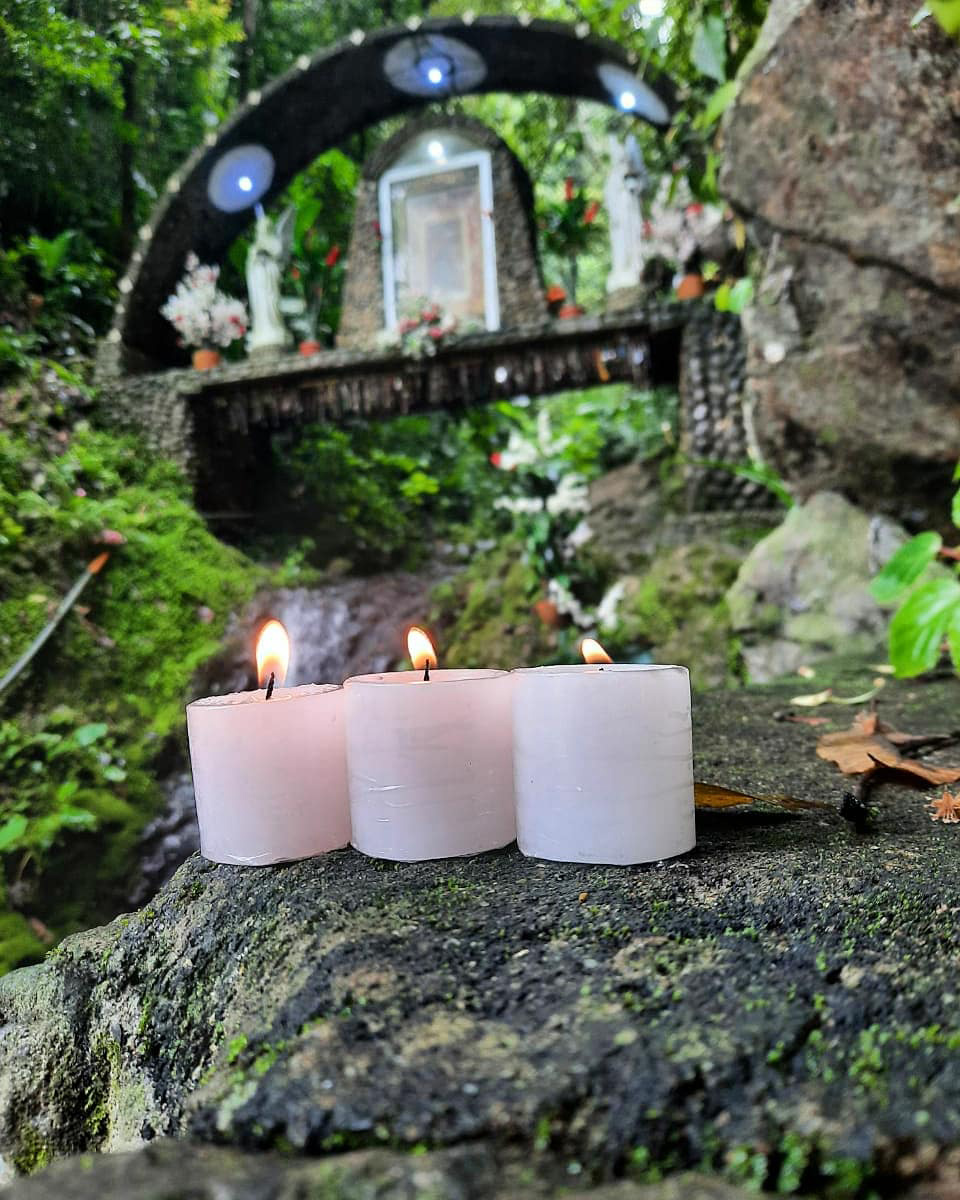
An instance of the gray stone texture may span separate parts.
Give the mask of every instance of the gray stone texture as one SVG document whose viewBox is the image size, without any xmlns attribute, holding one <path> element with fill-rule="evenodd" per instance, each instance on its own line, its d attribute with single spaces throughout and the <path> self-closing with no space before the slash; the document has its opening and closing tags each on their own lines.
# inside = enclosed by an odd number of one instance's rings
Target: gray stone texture
<svg viewBox="0 0 960 1200">
<path fill-rule="evenodd" d="M 782 524 L 752 548 L 726 598 L 734 633 L 738 636 L 749 679 L 754 682 L 767 682 L 835 653 L 838 646 L 851 653 L 875 654 L 880 661 L 886 656 L 884 641 L 890 612 L 880 608 L 869 592 L 870 579 L 906 537 L 904 530 L 885 519 L 867 514 L 836 493 L 820 493 L 789 511 Z"/>
<path fill-rule="evenodd" d="M 345 348 L 371 348 L 384 328 L 384 312 L 378 201 L 378 181 L 412 140 L 433 129 L 457 130 L 491 153 L 494 200 L 494 228 L 501 325 L 504 330 L 541 321 L 547 317 L 546 301 L 537 255 L 533 211 L 533 189 L 526 171 L 508 146 L 486 124 L 463 115 L 430 113 L 412 121 L 386 142 L 365 166 L 357 194 L 356 210 L 350 243 L 342 316 L 336 344 Z"/>
<path fill-rule="evenodd" d="M 762 276 L 758 298 L 748 318 L 748 397 L 756 439 L 766 458 L 804 494 L 828 487 L 917 523 L 943 520 L 951 464 L 960 456 L 960 215 L 954 202 L 960 191 L 960 140 L 956 135 L 960 96 L 960 45 L 929 18 L 912 30 L 913 0 L 855 0 L 825 4 L 812 0 L 773 0 L 764 33 L 741 74 L 739 95 L 724 124 L 721 191 L 749 222 L 761 252 Z"/>
<path fill-rule="evenodd" d="M 394 866 L 345 851 L 282 867 L 246 870 L 191 859 L 143 910 L 68 940 L 44 963 L 0 980 L 0 1150 L 6 1163 L 28 1168 L 68 1154 L 135 1149 L 148 1139 L 174 1135 L 289 1156 L 273 1192 L 206 1191 L 204 1158 L 184 1145 L 184 1170 L 196 1164 L 193 1196 L 318 1195 L 324 1175 L 372 1170 L 382 1189 L 344 1195 L 407 1196 L 396 1182 L 418 1166 L 451 1175 L 445 1197 L 524 1194 L 503 1185 L 518 1162 L 528 1183 L 576 1192 L 626 1175 L 638 1182 L 691 1166 L 776 1190 L 842 1197 L 892 1191 L 949 1162 L 960 1141 L 960 1077 L 954 1067 L 960 1033 L 953 903 L 960 881 L 957 827 L 930 824 L 921 794 L 885 785 L 874 832 L 857 833 L 837 811 L 848 781 L 814 753 L 819 730 L 776 720 L 794 685 L 705 696 L 695 702 L 697 777 L 758 795 L 785 794 L 813 807 L 792 811 L 760 802 L 741 810 L 698 813 L 698 850 L 678 861 L 635 868 L 586 867 L 524 860 L 515 849 L 453 861 Z M 914 734 L 949 728 L 960 685 L 953 679 L 888 684 L 881 701 L 883 718 Z M 80 1158 L 72 1178 L 52 1175 L 61 1195 L 181 1195 L 176 1191 L 123 1190 L 112 1162 L 88 1161 L 94 1185 L 82 1192 Z M 828 679 L 850 695 L 871 673 L 832 666 Z M 147 1150 L 135 1170 L 172 1171 L 170 1152 Z M 209 1164 L 214 1178 L 230 1179 L 236 1155 Z M 24 1197 L 49 1195 L 42 1175 L 19 1188 Z M 830 709 L 828 731 L 848 724 L 851 711 Z M 459 1155 L 476 1154 L 473 1192 Z M 378 1152 L 365 1165 L 346 1151 Z"/>
</svg>

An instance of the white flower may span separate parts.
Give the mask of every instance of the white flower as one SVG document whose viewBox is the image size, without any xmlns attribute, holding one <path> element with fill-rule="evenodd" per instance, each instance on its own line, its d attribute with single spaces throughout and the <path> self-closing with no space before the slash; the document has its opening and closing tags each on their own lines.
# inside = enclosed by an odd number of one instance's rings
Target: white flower
<svg viewBox="0 0 960 1200">
<path fill-rule="evenodd" d="M 616 625 L 618 611 L 626 591 L 626 584 L 624 580 L 617 580 L 604 594 L 596 610 L 596 618 L 599 627 L 611 628 Z"/>
<path fill-rule="evenodd" d="M 571 473 L 562 477 L 559 482 L 555 493 L 548 498 L 546 504 L 547 511 L 554 515 L 559 515 L 564 513 L 587 512 L 589 508 L 589 496 L 587 483 L 582 476 Z"/>
<path fill-rule="evenodd" d="M 219 267 L 201 264 L 195 253 L 191 252 L 186 259 L 186 274 L 160 311 L 163 316 L 172 323 L 182 344 L 190 346 L 215 345 L 226 347 L 245 333 L 248 325 L 246 308 L 242 301 L 227 296 L 218 290 Z"/>
<path fill-rule="evenodd" d="M 593 531 L 586 519 L 582 519 L 576 526 L 567 537 L 565 543 L 565 548 L 572 553 L 590 541 L 593 537 Z"/>
<path fill-rule="evenodd" d="M 556 605 L 558 612 L 567 615 L 578 627 L 585 628 L 592 627 L 594 623 L 592 615 L 577 599 L 570 590 L 555 579 L 550 579 L 547 585 L 547 597 Z"/>
<path fill-rule="evenodd" d="M 535 497 L 501 497 L 494 501 L 494 507 L 506 510 L 515 514 L 534 514 L 543 511 L 543 500 Z"/>
</svg>

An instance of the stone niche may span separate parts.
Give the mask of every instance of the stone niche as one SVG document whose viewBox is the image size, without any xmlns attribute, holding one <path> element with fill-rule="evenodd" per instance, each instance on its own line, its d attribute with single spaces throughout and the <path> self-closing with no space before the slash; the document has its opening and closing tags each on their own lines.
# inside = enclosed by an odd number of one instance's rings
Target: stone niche
<svg viewBox="0 0 960 1200">
<path fill-rule="evenodd" d="M 409 123 L 381 147 L 366 164 L 358 190 L 338 346 L 350 349 L 374 348 L 384 331 L 392 332 L 423 298 L 438 305 L 457 321 L 461 331 L 507 329 L 546 319 L 547 311 L 537 253 L 531 181 L 519 160 L 490 128 L 470 117 L 431 114 Z"/>
</svg>

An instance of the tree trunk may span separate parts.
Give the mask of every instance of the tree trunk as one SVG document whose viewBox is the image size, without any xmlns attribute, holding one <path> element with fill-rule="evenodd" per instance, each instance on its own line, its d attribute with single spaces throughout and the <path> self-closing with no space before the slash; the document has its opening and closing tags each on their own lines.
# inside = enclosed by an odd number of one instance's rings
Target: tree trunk
<svg viewBox="0 0 960 1200">
<path fill-rule="evenodd" d="M 239 48 L 237 65 L 239 90 L 241 99 L 254 87 L 253 70 L 253 61 L 255 49 L 258 18 L 259 0 L 243 0 L 242 9 L 242 22 L 244 39 Z"/>
<path fill-rule="evenodd" d="M 122 117 L 123 127 L 121 132 L 119 158 L 120 178 L 119 248 L 121 259 L 127 259 L 132 249 L 136 226 L 136 207 L 137 193 L 134 175 L 136 144 L 137 90 L 137 65 L 134 57 L 126 57 L 123 61 L 120 80 L 123 102 Z"/>
</svg>

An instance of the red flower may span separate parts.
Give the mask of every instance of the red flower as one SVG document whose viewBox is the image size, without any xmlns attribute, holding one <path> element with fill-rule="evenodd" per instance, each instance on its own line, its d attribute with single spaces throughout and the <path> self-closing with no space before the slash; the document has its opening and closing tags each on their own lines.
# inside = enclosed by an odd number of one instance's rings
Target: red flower
<svg viewBox="0 0 960 1200">
<path fill-rule="evenodd" d="M 703 210 L 703 205 L 700 203 L 692 203 L 686 207 L 686 215 L 691 216 L 698 216 L 702 214 Z"/>
<path fill-rule="evenodd" d="M 294 280 L 298 280 L 301 276 L 301 272 L 296 266 L 290 268 L 290 275 Z"/>
<path fill-rule="evenodd" d="M 444 335 L 444 331 L 436 326 L 431 326 L 427 332 L 429 337 L 435 341 L 438 341 L 442 339 Z"/>
<path fill-rule="evenodd" d="M 499 468 L 502 460 L 502 454 L 498 450 L 489 455 L 489 461 L 494 467 Z"/>
<path fill-rule="evenodd" d="M 327 254 L 324 261 L 327 267 L 333 267 L 339 259 L 341 252 L 339 245 L 334 245 Z"/>
<path fill-rule="evenodd" d="M 565 181 L 565 201 L 569 202 L 574 199 L 575 191 L 574 181 L 572 177 L 567 177 Z"/>
<path fill-rule="evenodd" d="M 584 224 L 592 224 L 594 220 L 595 220 L 600 208 L 599 202 L 593 201 L 588 206 L 584 214 Z"/>
<path fill-rule="evenodd" d="M 110 529 L 103 529 L 97 540 L 103 544 L 110 545 L 121 545 L 125 543 L 126 539 L 123 534 L 116 530 Z"/>
</svg>

